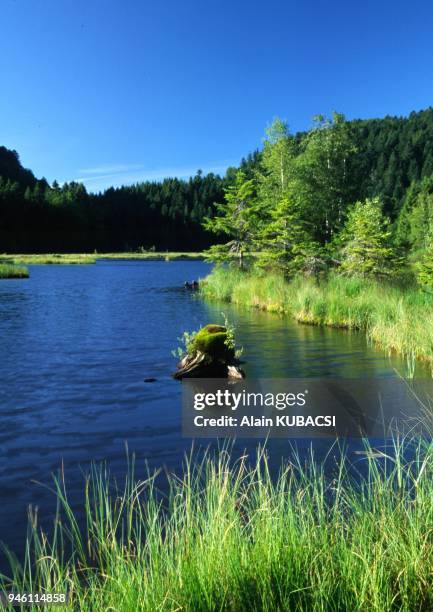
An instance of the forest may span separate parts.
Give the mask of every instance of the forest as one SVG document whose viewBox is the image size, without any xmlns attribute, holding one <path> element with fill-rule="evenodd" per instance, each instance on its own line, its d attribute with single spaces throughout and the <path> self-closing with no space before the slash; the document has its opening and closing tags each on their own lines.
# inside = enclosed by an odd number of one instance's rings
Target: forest
<svg viewBox="0 0 433 612">
<path fill-rule="evenodd" d="M 413 115 L 406 120 L 391 119 L 347 122 L 342 114 L 334 113 L 331 119 L 318 115 L 310 132 L 300 135 L 291 135 L 285 122 L 277 118 L 267 130 L 262 150 L 252 170 L 239 169 L 226 189 L 224 202 L 216 204 L 216 213 L 204 221 L 205 228 L 227 240 L 211 246 L 207 253 L 208 258 L 215 262 L 227 261 L 236 262 L 240 269 L 247 267 L 276 271 L 289 278 L 299 273 L 316 276 L 334 270 L 344 275 L 392 279 L 416 275 L 419 285 L 433 288 L 433 183 L 432 160 L 433 133 L 432 110 Z"/>
<path fill-rule="evenodd" d="M 145 182 L 135 185 L 109 189 L 97 194 L 88 193 L 83 185 L 77 182 L 64 183 L 61 187 L 56 181 L 50 186 L 45 179 L 37 180 L 30 171 L 22 169 L 17 152 L 0 147 L 0 252 L 16 253 L 79 252 L 125 252 L 139 250 L 167 250 L 174 251 L 195 249 L 199 251 L 213 242 L 212 236 L 201 227 L 201 219 L 207 215 L 212 215 L 214 201 L 222 201 L 226 179 L 213 174 L 203 175 L 200 171 L 188 181 L 170 177 L 160 182 Z"/>
<path fill-rule="evenodd" d="M 343 115 L 336 113 L 329 120 L 319 115 L 308 132 L 291 134 L 285 122 L 276 119 L 268 129 L 261 147 L 241 161 L 238 168 L 229 168 L 224 176 L 199 172 L 188 180 L 174 178 L 108 189 L 101 193 L 88 193 L 81 183 L 50 184 L 22 167 L 17 153 L 0 146 L 0 252 L 20 253 L 63 252 L 107 252 L 143 250 L 201 250 L 215 243 L 223 245 L 226 235 L 238 242 L 238 246 L 230 245 L 231 252 L 262 251 L 261 266 L 273 264 L 288 270 L 306 265 L 307 260 L 315 266 L 338 258 L 343 227 L 346 236 L 360 215 L 369 215 L 372 226 L 379 220 L 382 234 L 389 234 L 393 252 L 387 252 L 386 262 L 395 264 L 403 251 L 417 257 L 429 245 L 430 203 L 433 191 L 433 108 L 403 117 L 346 121 Z M 235 206 L 239 196 L 249 202 L 239 220 L 239 227 L 232 228 L 217 220 L 213 223 L 205 220 L 223 216 L 220 206 Z M 367 202 L 369 206 L 356 208 L 356 202 Z"/>
</svg>

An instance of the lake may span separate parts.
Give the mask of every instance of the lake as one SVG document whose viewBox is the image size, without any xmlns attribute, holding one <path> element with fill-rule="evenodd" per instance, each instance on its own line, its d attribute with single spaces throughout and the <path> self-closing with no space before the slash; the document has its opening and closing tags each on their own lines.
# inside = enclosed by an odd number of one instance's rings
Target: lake
<svg viewBox="0 0 433 612">
<path fill-rule="evenodd" d="M 30 280 L 0 281 L 0 500 L 0 539 L 16 550 L 21 550 L 25 536 L 28 505 L 38 506 L 44 522 L 50 522 L 54 511 L 54 495 L 43 485 L 51 484 L 51 474 L 58 470 L 63 462 L 72 506 L 78 507 L 82 499 L 83 476 L 91 461 L 107 460 L 113 473 L 119 477 L 126 472 L 126 443 L 130 453 L 136 453 L 138 475 L 144 474 L 146 461 L 150 468 L 179 469 L 185 452 L 191 448 L 191 440 L 181 437 L 181 384 L 171 378 L 176 362 L 170 352 L 179 345 L 178 338 L 184 330 L 192 331 L 209 322 L 222 323 L 221 311 L 235 324 L 238 343 L 244 347 L 245 370 L 248 377 L 386 377 L 395 375 L 394 369 L 405 372 L 404 363 L 368 346 L 362 334 L 299 325 L 278 315 L 205 302 L 194 294 L 183 289 L 183 282 L 205 276 L 212 268 L 202 261 L 146 262 L 99 261 L 95 266 L 30 266 Z M 287 440 L 272 440 L 269 446 L 272 465 L 276 466 L 290 452 Z M 318 455 L 325 453 L 329 445 L 316 440 Z M 242 447 L 251 451 L 254 441 L 242 440 Z M 146 384 L 144 378 L 156 377 L 156 383 Z M 309 441 L 300 441 L 299 446 L 307 449 Z"/>
</svg>

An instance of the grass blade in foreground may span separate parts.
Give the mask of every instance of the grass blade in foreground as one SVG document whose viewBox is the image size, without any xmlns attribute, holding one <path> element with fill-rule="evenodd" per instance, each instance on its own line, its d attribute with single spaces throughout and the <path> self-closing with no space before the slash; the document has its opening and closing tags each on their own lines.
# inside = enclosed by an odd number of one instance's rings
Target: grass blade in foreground
<svg viewBox="0 0 433 612">
<path fill-rule="evenodd" d="M 234 463 L 226 451 L 198 462 L 187 461 L 182 479 L 170 478 L 170 493 L 167 499 L 158 495 L 152 478 L 138 483 L 131 469 L 122 490 L 115 488 L 105 467 L 94 467 L 85 485 L 86 528 L 81 532 L 68 502 L 64 479 L 55 480 L 60 513 L 51 539 L 39 532 L 36 517 L 32 516 L 25 562 L 22 567 L 12 558 L 12 580 L 3 579 L 3 587 L 29 591 L 69 592 L 75 609 L 92 610 L 273 610 L 425 610 L 433 608 L 432 578 L 433 574 L 433 445 L 396 441 L 390 452 L 374 452 L 367 446 L 362 475 L 349 476 L 349 466 L 343 457 L 337 464 L 333 479 L 327 479 L 312 455 L 306 467 L 297 462 L 285 465 L 277 479 L 271 479 L 265 453 L 250 467 L 244 459 Z"/>
</svg>

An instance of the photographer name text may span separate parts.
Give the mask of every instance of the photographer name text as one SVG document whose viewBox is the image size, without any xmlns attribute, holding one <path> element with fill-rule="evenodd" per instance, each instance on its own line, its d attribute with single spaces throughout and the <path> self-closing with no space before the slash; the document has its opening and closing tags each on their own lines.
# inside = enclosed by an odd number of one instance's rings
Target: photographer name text
<svg viewBox="0 0 433 612">
<path fill-rule="evenodd" d="M 336 417 L 333 415 L 288 415 L 284 414 L 273 417 L 269 417 L 263 416 L 257 417 L 246 415 L 241 418 L 232 416 L 222 415 L 219 417 L 206 417 L 203 415 L 195 415 L 193 424 L 197 427 L 206 427 L 231 428 L 244 427 L 248 428 L 289 427 L 336 427 Z"/>
</svg>

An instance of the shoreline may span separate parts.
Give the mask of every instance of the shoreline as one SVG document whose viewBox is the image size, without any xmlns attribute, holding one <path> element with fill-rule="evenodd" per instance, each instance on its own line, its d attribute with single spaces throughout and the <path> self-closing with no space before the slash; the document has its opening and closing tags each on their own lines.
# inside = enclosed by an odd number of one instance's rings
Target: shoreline
<svg viewBox="0 0 433 612">
<path fill-rule="evenodd" d="M 30 254 L 0 254 L 0 264 L 48 265 L 54 264 L 65 265 L 85 265 L 94 264 L 98 261 L 103 260 L 117 260 L 122 261 L 126 260 L 137 261 L 166 261 L 189 260 L 203 260 L 204 256 L 202 252 L 151 251 L 145 252 L 77 253 L 52 253 Z"/>
<path fill-rule="evenodd" d="M 409 369 L 414 370 L 416 361 L 425 362 L 433 370 L 433 296 L 416 288 L 394 286 L 360 278 L 347 278 L 333 275 L 317 284 L 314 280 L 300 277 L 287 281 L 276 275 L 260 275 L 227 268 L 216 268 L 201 284 L 201 294 L 205 297 L 287 316 L 302 324 L 363 332 L 368 341 L 390 354 L 398 354 L 407 359 Z"/>
</svg>

